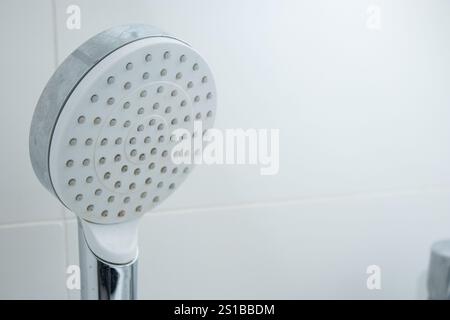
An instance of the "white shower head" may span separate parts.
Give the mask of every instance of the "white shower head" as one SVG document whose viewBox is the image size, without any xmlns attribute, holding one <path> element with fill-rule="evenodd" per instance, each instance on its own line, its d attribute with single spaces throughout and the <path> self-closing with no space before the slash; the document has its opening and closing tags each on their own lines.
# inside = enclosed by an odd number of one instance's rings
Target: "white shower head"
<svg viewBox="0 0 450 320">
<path fill-rule="evenodd" d="M 107 242 L 114 242 L 114 237 L 119 237 L 118 226 L 133 222 L 160 203 L 178 188 L 192 168 L 192 164 L 180 165 L 173 162 L 172 151 L 182 137 L 173 134 L 175 129 L 184 129 L 192 135 L 205 133 L 194 133 L 193 122 L 201 120 L 203 129 L 209 129 L 214 122 L 216 103 L 216 91 L 211 71 L 202 56 L 186 43 L 163 33 L 155 28 L 143 25 L 129 25 L 110 29 L 93 37 L 77 49 L 61 64 L 47 84 L 36 107 L 30 131 L 30 155 L 34 170 L 41 183 L 61 201 L 63 205 L 76 214 L 89 229 L 85 234 L 89 245 L 96 255 L 104 259 L 121 260 L 112 262 L 123 263 L 127 258 L 116 256 L 111 248 L 102 252 L 102 245 L 93 240 L 110 230 L 115 230 Z"/>
</svg>

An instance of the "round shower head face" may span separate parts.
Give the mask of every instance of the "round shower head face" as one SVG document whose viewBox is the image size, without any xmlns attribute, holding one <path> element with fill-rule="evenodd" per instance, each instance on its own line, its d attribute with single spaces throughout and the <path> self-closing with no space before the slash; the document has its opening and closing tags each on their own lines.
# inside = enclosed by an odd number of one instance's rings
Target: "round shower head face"
<svg viewBox="0 0 450 320">
<path fill-rule="evenodd" d="M 183 42 L 167 37 L 149 37 L 132 42 L 115 50 L 101 60 L 80 80 L 67 99 L 54 126 L 49 153 L 49 172 L 54 192 L 66 207 L 87 221 L 104 224 L 116 223 L 137 218 L 163 201 L 182 183 L 192 168 L 189 164 L 178 165 L 173 162 L 172 151 L 182 137 L 174 132 L 178 129 L 184 129 L 192 135 L 200 134 L 212 126 L 215 114 L 216 94 L 213 78 L 208 66 L 202 57 L 194 50 Z M 202 121 L 202 132 L 194 133 L 194 121 Z"/>
</svg>

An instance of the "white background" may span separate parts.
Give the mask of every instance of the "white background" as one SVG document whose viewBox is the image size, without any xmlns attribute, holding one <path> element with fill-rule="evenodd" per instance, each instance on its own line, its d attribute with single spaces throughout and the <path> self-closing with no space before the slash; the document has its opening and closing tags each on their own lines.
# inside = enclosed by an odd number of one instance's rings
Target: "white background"
<svg viewBox="0 0 450 320">
<path fill-rule="evenodd" d="M 430 246 L 434 241 L 450 237 L 450 18 L 450 2 L 443 0 L 363 0 L 265 1 L 259 0 L 195 1 L 29 0 L 2 0 L 0 4 L 0 30 L 2 43 L 0 55 L 0 149 L 2 153 L 0 160 L 0 298 L 78 298 L 79 292 L 66 289 L 66 266 L 77 263 L 76 221 L 73 214 L 64 211 L 58 201 L 41 186 L 33 174 L 28 155 L 28 133 L 34 107 L 43 88 L 58 64 L 79 45 L 93 35 L 111 26 L 136 22 L 152 24 L 188 42 L 206 57 L 216 77 L 219 103 L 216 123 L 219 128 L 280 128 L 280 172 L 274 176 L 261 176 L 256 166 L 217 166 L 197 168 L 181 188 L 159 208 L 145 216 L 140 226 L 140 263 L 139 293 L 141 298 L 426 298 L 426 272 Z M 373 291 L 366 288 L 366 267 L 373 264 L 380 265 L 382 272 L 382 289 Z M 71 3 L 81 7 L 81 30 L 68 30 L 66 9 Z M 381 9 L 381 30 L 367 29 L 367 8 L 374 5 Z"/>
</svg>

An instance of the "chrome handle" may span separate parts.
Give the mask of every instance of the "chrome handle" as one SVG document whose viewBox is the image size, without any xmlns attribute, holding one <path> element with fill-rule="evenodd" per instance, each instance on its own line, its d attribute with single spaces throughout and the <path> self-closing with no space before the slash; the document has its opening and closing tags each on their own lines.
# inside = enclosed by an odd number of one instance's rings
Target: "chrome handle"
<svg viewBox="0 0 450 320">
<path fill-rule="evenodd" d="M 82 227 L 79 225 L 78 231 L 81 281 L 81 299 L 86 300 L 133 300 L 137 299 L 137 257 L 129 263 L 125 264 L 114 264 L 104 261 L 96 256 L 89 248 L 84 235 Z"/>
<path fill-rule="evenodd" d="M 450 240 L 445 240 L 436 242 L 432 245 L 428 273 L 428 287 L 429 299 L 434 300 L 450 300 Z"/>
</svg>

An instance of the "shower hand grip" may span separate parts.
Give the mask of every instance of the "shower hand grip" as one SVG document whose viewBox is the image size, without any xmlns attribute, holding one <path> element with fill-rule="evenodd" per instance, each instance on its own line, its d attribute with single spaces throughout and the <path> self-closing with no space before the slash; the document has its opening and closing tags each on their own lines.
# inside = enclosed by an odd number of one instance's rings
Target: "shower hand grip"
<svg viewBox="0 0 450 320">
<path fill-rule="evenodd" d="M 131 262 L 124 264 L 116 264 L 105 261 L 95 255 L 89 247 L 85 237 L 81 222 L 79 221 L 78 235 L 79 243 L 80 266 L 81 278 L 81 299 L 86 300 L 133 300 L 137 299 L 137 277 L 138 255 Z"/>
</svg>

